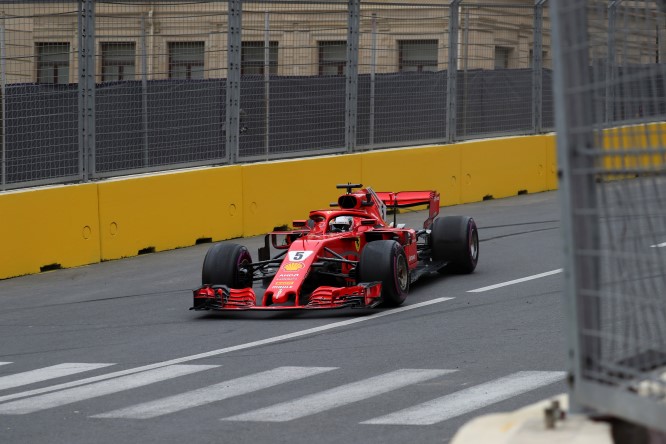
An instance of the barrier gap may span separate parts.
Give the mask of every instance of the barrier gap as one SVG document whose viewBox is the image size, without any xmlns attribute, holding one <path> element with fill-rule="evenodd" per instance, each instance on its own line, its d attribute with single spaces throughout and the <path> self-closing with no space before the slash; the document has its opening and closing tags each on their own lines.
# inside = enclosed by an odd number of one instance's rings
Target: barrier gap
<svg viewBox="0 0 666 444">
<path fill-rule="evenodd" d="M 483 201 L 492 200 L 495 198 L 491 195 L 486 195 L 483 197 Z"/>
<path fill-rule="evenodd" d="M 200 238 L 196 239 L 195 244 L 196 245 L 204 244 L 208 243 L 212 243 L 212 238 L 208 237 L 203 237 L 205 238 Z"/>
<path fill-rule="evenodd" d="M 147 247 L 140 250 L 139 250 L 137 254 L 140 255 L 148 254 L 156 252 L 155 251 L 155 247 L 150 246 L 152 247 Z"/>
<path fill-rule="evenodd" d="M 54 263 L 46 265 L 40 267 L 40 272 L 43 272 L 57 270 L 62 269 L 62 268 L 61 264 L 57 263 Z"/>
<path fill-rule="evenodd" d="M 519 195 L 523 195 L 528 194 L 528 191 L 526 190 L 519 190 L 517 194 Z"/>
</svg>

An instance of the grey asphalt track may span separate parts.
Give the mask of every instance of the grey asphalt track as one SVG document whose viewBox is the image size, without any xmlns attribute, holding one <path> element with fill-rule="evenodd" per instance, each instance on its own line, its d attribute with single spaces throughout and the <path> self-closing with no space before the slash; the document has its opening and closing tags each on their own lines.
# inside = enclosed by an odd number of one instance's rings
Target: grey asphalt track
<svg viewBox="0 0 666 444">
<path fill-rule="evenodd" d="M 443 208 L 441 214 L 463 214 L 475 217 L 481 238 L 479 268 L 471 275 L 429 276 L 413 286 L 402 311 L 379 310 L 302 313 L 235 313 L 213 314 L 189 311 L 192 289 L 199 285 L 203 258 L 210 244 L 0 281 L 0 336 L 0 406 L 0 440 L 3 444 L 46 443 L 279 443 L 408 443 L 448 442 L 462 424 L 480 414 L 515 409 L 567 390 L 562 380 L 512 395 L 489 405 L 483 405 L 498 389 L 496 384 L 483 385 L 520 372 L 563 372 L 566 366 L 561 273 L 475 293 L 469 291 L 562 268 L 558 193 L 550 192 Z M 319 367 L 328 369 L 246 394 L 144 419 L 103 417 L 108 413 L 178 394 L 191 392 L 241 377 L 254 383 L 266 372 L 284 366 L 309 368 Z M 428 425 L 373 424 L 371 420 L 456 393 L 472 394 L 470 412 Z M 17 375 L 64 363 L 106 363 L 114 365 L 4 389 L 1 381 L 17 381 Z M 434 376 L 366 397 L 363 380 L 395 372 L 404 379 L 405 369 L 429 370 Z M 151 366 L 164 369 L 164 362 L 180 358 L 191 373 L 135 387 L 131 383 Z M 336 323 L 338 327 L 235 350 L 231 347 Z M 293 402 L 281 408 L 310 408 L 312 414 L 285 421 L 268 421 L 281 407 L 273 405 Z M 422 211 L 400 215 L 398 220 L 417 227 L 426 217 Z M 255 256 L 262 237 L 232 240 L 247 245 Z M 29 399 L 38 410 L 19 414 L 17 401 Z M 259 410 L 257 420 L 227 419 Z M 95 392 L 104 380 L 111 387 L 109 393 Z M 348 393 L 361 381 L 356 400 Z M 57 398 L 68 402 L 41 409 Z M 430 303 L 440 298 L 453 298 L 411 309 L 412 305 Z M 94 394 L 85 399 L 77 396 L 85 389 Z M 212 351 L 218 351 L 200 359 L 192 356 Z M 310 404 L 297 404 L 306 396 Z"/>
</svg>

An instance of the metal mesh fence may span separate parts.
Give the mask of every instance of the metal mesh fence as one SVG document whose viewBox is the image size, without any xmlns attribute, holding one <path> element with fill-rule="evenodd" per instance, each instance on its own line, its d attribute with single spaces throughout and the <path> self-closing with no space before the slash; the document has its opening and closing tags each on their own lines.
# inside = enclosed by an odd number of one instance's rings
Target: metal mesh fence
<svg viewBox="0 0 666 444">
<path fill-rule="evenodd" d="M 199 2 L 194 9 L 191 4 L 179 2 L 145 3 L 111 2 L 97 1 L 95 14 L 96 82 L 96 134 L 95 177 L 102 177 L 122 171 L 136 171 L 155 170 L 172 167 L 220 162 L 226 161 L 225 140 L 225 98 L 227 13 L 227 2 Z"/>
<path fill-rule="evenodd" d="M 546 1 L 483 4 L 472 0 L 346 1 L 289 0 L 123 1 L 117 0 L 3 1 L 0 47 L 2 65 L 2 138 L 0 190 L 40 184 L 92 180 L 116 175 L 176 168 L 447 142 L 495 135 L 537 133 L 552 129 L 550 27 Z M 627 119 L 624 108 L 616 109 L 614 119 Z M 534 57 L 534 47 L 542 47 L 542 57 Z"/>
<path fill-rule="evenodd" d="M 565 212 L 564 227 L 567 253 L 566 274 L 568 304 L 571 317 L 571 347 L 573 374 L 572 396 L 578 403 L 596 410 L 656 429 L 666 430 L 666 305 L 666 170 L 666 128 L 664 124 L 664 67 L 661 61 L 664 54 L 663 38 L 666 25 L 664 3 L 651 1 L 612 2 L 563 0 L 553 6 L 558 142 L 563 177 L 562 186 Z M 628 125 L 617 127 L 619 120 Z"/>
<path fill-rule="evenodd" d="M 2 60 L 2 166 L 1 177 L 2 183 L 22 183 L 33 182 L 37 184 L 80 179 L 80 155 L 78 147 L 78 125 L 77 86 L 72 84 L 76 77 L 77 47 L 74 38 L 76 29 L 70 26 L 77 21 L 77 3 L 64 1 L 50 6 L 26 5 L 15 5 L 0 17 L 0 48 Z M 24 84 L 36 81 L 40 82 L 38 86 L 29 87 Z M 50 122 L 44 126 L 43 121 Z"/>
</svg>

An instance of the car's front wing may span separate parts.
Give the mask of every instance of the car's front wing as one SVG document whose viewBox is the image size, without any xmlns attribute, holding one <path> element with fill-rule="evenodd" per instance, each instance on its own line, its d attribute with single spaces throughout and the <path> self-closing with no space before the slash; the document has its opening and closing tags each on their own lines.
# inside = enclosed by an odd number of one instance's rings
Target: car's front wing
<svg viewBox="0 0 666 444">
<path fill-rule="evenodd" d="M 222 285 L 210 286 L 206 285 L 193 291 L 193 305 L 189 310 L 215 310 L 219 311 L 236 310 L 303 310 L 349 308 L 373 308 L 381 303 L 381 282 L 370 282 L 348 287 L 333 287 L 323 286 L 315 289 L 304 304 L 294 303 L 290 305 L 262 305 L 257 303 L 257 296 L 252 288 L 238 289 L 230 289 Z"/>
</svg>

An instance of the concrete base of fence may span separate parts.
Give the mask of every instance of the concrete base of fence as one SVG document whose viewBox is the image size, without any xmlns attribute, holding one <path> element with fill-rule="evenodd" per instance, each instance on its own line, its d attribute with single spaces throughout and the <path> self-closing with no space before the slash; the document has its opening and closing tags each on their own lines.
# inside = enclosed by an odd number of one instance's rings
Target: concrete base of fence
<svg viewBox="0 0 666 444">
<path fill-rule="evenodd" d="M 546 400 L 512 412 L 487 415 L 475 418 L 463 426 L 454 437 L 450 444 L 477 444 L 481 443 L 504 444 L 614 444 L 610 423 L 605 422 L 593 421 L 584 415 L 567 415 L 553 422 L 546 420 L 545 411 L 550 407 L 553 400 Z M 555 398 L 560 403 L 560 408 L 566 411 L 567 407 L 567 395 L 561 395 Z M 550 422 L 551 428 L 546 426 Z"/>
<path fill-rule="evenodd" d="M 554 135 L 538 135 L 463 142 L 458 144 L 383 150 L 362 153 L 195 169 L 114 179 L 80 185 L 60 186 L 0 193 L 0 244 L 3 253 L 0 257 L 0 279 L 58 268 L 72 267 L 151 252 L 189 246 L 199 242 L 214 241 L 261 234 L 283 225 L 290 225 L 292 220 L 306 218 L 310 210 L 326 207 L 338 197 L 337 183 L 358 182 L 380 191 L 435 189 L 441 193 L 441 205 L 445 206 L 550 190 L 557 188 Z"/>
</svg>

